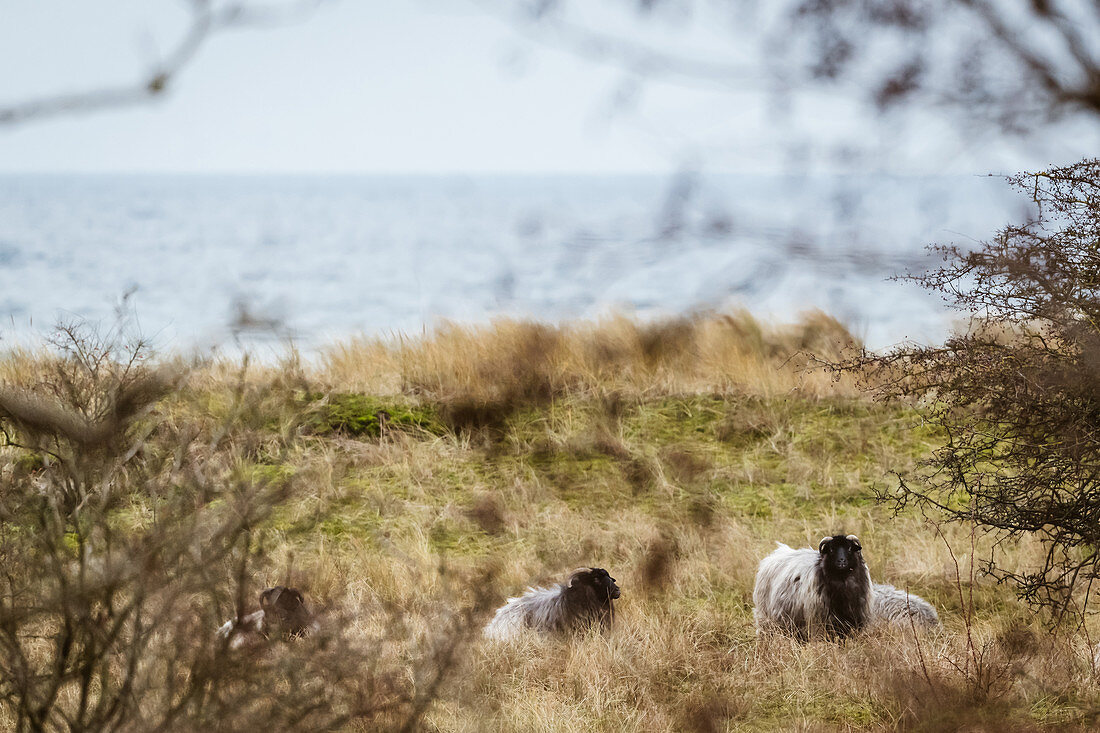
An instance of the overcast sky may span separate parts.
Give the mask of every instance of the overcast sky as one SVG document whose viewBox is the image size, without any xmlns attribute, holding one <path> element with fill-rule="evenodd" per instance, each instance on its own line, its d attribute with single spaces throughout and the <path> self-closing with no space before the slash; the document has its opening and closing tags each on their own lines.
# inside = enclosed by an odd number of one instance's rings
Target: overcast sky
<svg viewBox="0 0 1100 733">
<path fill-rule="evenodd" d="M 280 28 L 227 33 L 211 39 L 165 99 L 147 106 L 0 128 L 0 171 L 324 173 L 663 172 L 703 158 L 711 167 L 738 171 L 783 169 L 792 153 L 791 139 L 809 139 L 816 145 L 853 133 L 878 156 L 876 165 L 973 172 L 1024 167 L 1034 162 L 1010 147 L 993 149 L 986 141 L 954 141 L 948 129 L 926 128 L 901 152 L 890 138 L 854 123 L 844 105 L 834 100 L 805 113 L 789 110 L 779 123 L 769 100 L 750 87 L 719 90 L 650 80 L 640 83 L 615 65 L 595 62 L 531 37 L 472 0 L 333 0 L 307 20 Z M 97 4 L 82 0 L 0 0 L 0 103 L 126 82 L 147 71 L 187 26 L 182 3 L 165 0 L 121 0 Z M 1075 144 L 1063 151 L 1043 152 L 1035 163 L 1080 157 Z M 732 47 L 731 36 L 716 34 L 717 43 Z"/>
</svg>

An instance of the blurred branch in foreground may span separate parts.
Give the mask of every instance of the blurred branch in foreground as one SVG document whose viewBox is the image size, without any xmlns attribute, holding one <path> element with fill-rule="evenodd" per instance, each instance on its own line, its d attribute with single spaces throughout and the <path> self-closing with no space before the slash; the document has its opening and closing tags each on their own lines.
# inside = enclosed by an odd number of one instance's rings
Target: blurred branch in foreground
<svg viewBox="0 0 1100 733">
<path fill-rule="evenodd" d="M 67 114 L 88 113 L 145 103 L 162 96 L 185 68 L 193 61 L 201 49 L 214 35 L 225 31 L 279 26 L 304 18 L 325 0 L 293 0 L 276 4 L 218 3 L 213 0 L 186 0 L 190 15 L 187 27 L 171 50 L 145 74 L 135 82 L 66 94 L 47 95 L 39 98 L 0 106 L 0 126 L 19 124 Z"/>
<path fill-rule="evenodd" d="M 1095 4 L 1049 0 L 1030 2 L 994 2 L 990 0 L 792 0 L 763 3 L 756 0 L 626 0 L 601 6 L 600 12 L 574 0 L 482 0 L 485 6 L 532 36 L 596 60 L 616 63 L 639 77 L 684 82 L 702 82 L 736 91 L 770 91 L 782 94 L 825 93 L 859 101 L 880 112 L 906 107 L 954 116 L 977 133 L 990 128 L 1021 136 L 1069 116 L 1099 117 L 1100 106 L 1100 15 Z M 731 62 L 714 62 L 697 49 L 691 28 L 728 33 Z M 661 41 L 635 40 L 662 30 Z"/>
<path fill-rule="evenodd" d="M 510 2 L 498 0 L 478 0 L 478 4 L 491 14 L 510 23 L 527 38 L 562 48 L 590 61 L 613 64 L 640 78 L 665 80 L 683 84 L 699 84 L 729 90 L 747 89 L 764 90 L 766 81 L 758 65 L 751 62 L 712 59 L 692 48 L 660 48 L 645 41 L 633 38 L 629 33 L 592 25 L 572 18 L 564 10 L 568 3 L 551 0 Z"/>
</svg>

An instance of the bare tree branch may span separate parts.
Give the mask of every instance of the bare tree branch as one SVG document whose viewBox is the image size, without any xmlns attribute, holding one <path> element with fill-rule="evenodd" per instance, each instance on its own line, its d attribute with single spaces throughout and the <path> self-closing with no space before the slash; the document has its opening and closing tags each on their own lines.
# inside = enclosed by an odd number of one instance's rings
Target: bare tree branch
<svg viewBox="0 0 1100 733">
<path fill-rule="evenodd" d="M 507 22 L 530 39 L 566 50 L 582 58 L 600 63 L 612 64 L 627 72 L 646 79 L 664 79 L 686 84 L 701 84 L 733 90 L 763 90 L 775 80 L 767 80 L 758 65 L 706 60 L 700 55 L 666 51 L 613 33 L 571 22 L 552 13 L 530 9 L 517 13 L 513 6 L 510 11 L 494 0 L 476 0 L 488 13 Z"/>
<path fill-rule="evenodd" d="M 162 96 L 214 35 L 224 31 L 275 27 L 301 20 L 326 0 L 293 0 L 275 5 L 256 6 L 245 3 L 220 4 L 210 0 L 185 0 L 191 14 L 188 26 L 173 48 L 138 81 L 68 94 L 52 95 L 0 107 L 0 126 L 13 126 L 23 123 L 71 114 L 85 114 L 148 103 Z"/>
<path fill-rule="evenodd" d="M 729 25 L 729 50 L 739 52 L 750 45 L 760 48 L 755 59 L 727 63 L 711 61 L 691 47 L 691 37 L 671 41 L 665 48 L 623 37 L 611 26 L 639 21 L 659 26 L 657 7 L 679 17 L 696 17 L 701 5 L 690 0 L 621 0 L 618 12 L 578 21 L 572 12 L 586 5 L 578 0 L 478 0 L 485 9 L 507 20 L 525 35 L 595 61 L 611 63 L 640 78 L 704 85 L 737 92 L 818 93 L 869 105 L 882 111 L 902 106 L 951 113 L 976 131 L 993 127 L 1015 134 L 1031 132 L 1066 116 L 1100 116 L 1100 48 L 1095 42 L 1100 26 L 1095 3 L 1017 2 L 986 0 L 767 0 L 718 0 L 705 6 L 714 11 L 741 12 L 744 21 Z"/>
</svg>

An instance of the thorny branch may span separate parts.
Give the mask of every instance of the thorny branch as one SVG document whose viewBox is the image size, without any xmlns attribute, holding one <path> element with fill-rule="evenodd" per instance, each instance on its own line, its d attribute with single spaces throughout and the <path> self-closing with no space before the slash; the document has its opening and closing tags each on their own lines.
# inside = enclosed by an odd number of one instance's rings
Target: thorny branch
<svg viewBox="0 0 1100 733">
<path fill-rule="evenodd" d="M 1035 221 L 1008 227 L 972 252 L 943 247 L 944 266 L 911 278 L 971 314 L 969 330 L 952 336 L 941 346 L 906 345 L 884 355 L 870 353 L 839 367 L 858 369 L 870 386 L 882 398 L 915 400 L 926 423 L 938 429 L 943 439 L 917 476 L 899 476 L 897 489 L 882 496 L 898 509 L 912 505 L 952 521 L 977 526 L 1002 538 L 1035 537 L 1046 549 L 1036 568 L 999 567 L 992 557 L 984 569 L 998 579 L 1013 583 L 1023 598 L 1050 611 L 1053 625 L 1080 616 L 1086 609 L 1093 581 L 1100 577 L 1100 372 L 1100 195 L 1100 160 L 1086 160 L 1074 165 L 1010 179 L 1017 187 L 1034 195 L 1040 212 Z"/>
</svg>

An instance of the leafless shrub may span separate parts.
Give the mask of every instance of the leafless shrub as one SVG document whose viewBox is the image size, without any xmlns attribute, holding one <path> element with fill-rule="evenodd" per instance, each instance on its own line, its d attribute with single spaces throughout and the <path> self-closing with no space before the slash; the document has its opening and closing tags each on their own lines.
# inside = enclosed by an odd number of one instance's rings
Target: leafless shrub
<svg viewBox="0 0 1100 733">
<path fill-rule="evenodd" d="M 1100 556 L 1091 550 L 1100 542 L 1100 481 L 1094 468 L 1100 459 L 1100 445 L 1095 438 L 1100 392 L 1100 280 L 1096 243 L 1100 237 L 1100 161 L 1092 160 L 1011 179 L 1013 184 L 1032 195 L 1040 213 L 1034 221 L 1004 228 L 997 237 L 972 251 L 940 246 L 945 265 L 914 279 L 972 315 L 971 328 L 936 347 L 904 346 L 884 356 L 868 354 L 851 366 L 876 375 L 875 391 L 883 398 L 919 398 L 924 418 L 944 430 L 945 442 L 926 463 L 920 479 L 901 477 L 900 488 L 884 497 L 900 509 L 911 504 L 956 522 L 972 523 L 1005 539 L 1034 534 L 1048 549 L 1038 568 L 1002 567 L 991 556 L 984 569 L 1000 579 L 1014 583 L 1023 599 L 1051 610 L 1056 621 L 1085 611 L 1100 570 Z"/>
<path fill-rule="evenodd" d="M 35 470 L 14 473 L 0 496 L 0 718 L 19 730 L 221 730 L 270 729 L 329 730 L 355 722 L 379 729 L 411 729 L 427 709 L 479 620 L 478 598 L 441 615 L 433 626 L 438 632 L 405 667 L 384 669 L 379 649 L 401 635 L 399 618 L 378 636 L 351 633 L 348 612 L 338 613 L 317 633 L 237 649 L 214 633 L 227 608 L 243 609 L 249 578 L 261 557 L 264 520 L 299 489 L 292 477 L 246 460 L 233 438 L 257 393 L 240 387 L 221 424 L 188 422 L 176 404 L 187 375 L 183 368 L 152 367 L 142 341 L 126 343 L 71 325 L 62 329 L 58 355 L 38 385 L 0 388 L 0 412 L 7 449 L 41 457 Z M 264 449 L 275 466 L 294 438 L 277 434 Z"/>
</svg>

